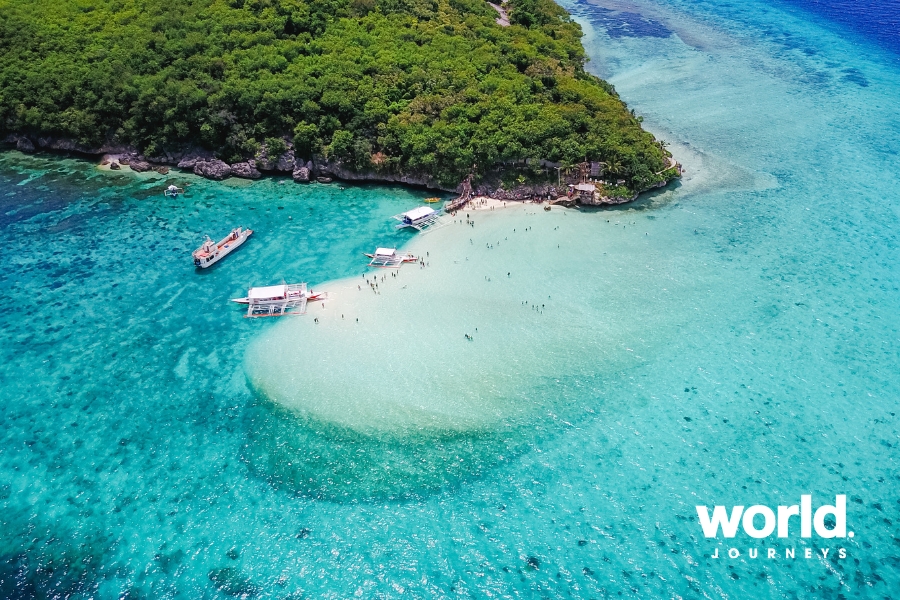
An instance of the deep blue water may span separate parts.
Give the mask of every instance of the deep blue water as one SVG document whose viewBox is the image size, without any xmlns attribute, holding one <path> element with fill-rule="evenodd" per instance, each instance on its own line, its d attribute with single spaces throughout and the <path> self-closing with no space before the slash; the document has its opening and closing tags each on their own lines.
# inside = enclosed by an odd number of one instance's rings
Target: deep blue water
<svg viewBox="0 0 900 600">
<path fill-rule="evenodd" d="M 820 16 L 838 25 L 876 42 L 883 47 L 900 55 L 900 2 L 895 1 L 863 0 L 779 0 L 783 3 Z"/>
<path fill-rule="evenodd" d="M 819 18 L 830 24 L 838 34 L 849 32 L 873 42 L 900 56 L 900 2 L 871 0 L 775 0 L 772 4 L 814 19 Z M 656 18 L 614 5 L 610 8 L 602 7 L 603 2 L 584 13 L 585 18 L 593 25 L 605 30 L 611 38 L 630 37 L 667 37 L 673 33 Z M 716 10 L 717 2 L 700 1 L 694 4 L 707 6 L 712 10 Z M 580 13 L 577 6 L 573 12 Z"/>
</svg>

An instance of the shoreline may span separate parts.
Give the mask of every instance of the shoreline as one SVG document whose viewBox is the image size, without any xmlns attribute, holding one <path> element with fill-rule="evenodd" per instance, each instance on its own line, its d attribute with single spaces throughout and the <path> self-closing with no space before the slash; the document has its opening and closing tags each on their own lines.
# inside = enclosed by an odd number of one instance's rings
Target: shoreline
<svg viewBox="0 0 900 600">
<path fill-rule="evenodd" d="M 195 149 L 157 157 L 146 157 L 130 147 L 103 146 L 99 148 L 86 148 L 62 138 L 40 138 L 36 144 L 26 136 L 11 134 L 0 142 L 7 149 L 15 149 L 27 154 L 39 152 L 74 156 L 87 160 L 99 158 L 98 169 L 111 172 L 157 173 L 163 176 L 187 172 L 214 181 L 233 179 L 250 181 L 268 177 L 291 177 L 295 183 L 311 183 L 320 177 L 350 183 L 395 184 L 422 189 L 462 195 L 467 189 L 476 198 L 488 198 L 501 202 L 521 203 L 546 198 L 552 204 L 568 203 L 587 206 L 613 206 L 633 202 L 643 193 L 663 188 L 681 176 L 682 166 L 673 156 L 668 156 L 665 170 L 676 169 L 677 175 L 628 196 L 596 196 L 586 202 L 584 197 L 567 197 L 563 188 L 579 182 L 574 179 L 554 184 L 549 182 L 517 185 L 509 189 L 504 188 L 495 172 L 493 181 L 486 180 L 474 186 L 462 181 L 453 189 L 438 184 L 431 176 L 423 174 L 392 174 L 372 172 L 357 172 L 346 169 L 340 162 L 332 163 L 317 156 L 309 160 L 295 158 L 292 147 L 278 157 L 267 157 L 264 152 L 259 160 L 250 159 L 230 165 L 213 157 L 209 151 Z"/>
</svg>

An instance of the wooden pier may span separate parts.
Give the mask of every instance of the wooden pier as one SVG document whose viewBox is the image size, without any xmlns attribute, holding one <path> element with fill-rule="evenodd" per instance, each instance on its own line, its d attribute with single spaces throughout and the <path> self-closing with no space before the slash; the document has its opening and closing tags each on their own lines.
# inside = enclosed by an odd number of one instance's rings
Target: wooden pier
<svg viewBox="0 0 900 600">
<path fill-rule="evenodd" d="M 444 211 L 447 213 L 451 213 L 459 210 L 465 206 L 474 196 L 471 184 L 472 177 L 468 176 L 462 183 L 462 189 L 459 197 L 447 203 L 444 207 Z"/>
</svg>

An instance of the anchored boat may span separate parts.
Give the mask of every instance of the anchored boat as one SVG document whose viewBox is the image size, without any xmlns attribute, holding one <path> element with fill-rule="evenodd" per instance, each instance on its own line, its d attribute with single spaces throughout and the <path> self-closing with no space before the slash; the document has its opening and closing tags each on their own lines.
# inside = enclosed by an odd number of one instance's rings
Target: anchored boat
<svg viewBox="0 0 900 600">
<path fill-rule="evenodd" d="M 178 195 L 184 193 L 184 189 L 178 187 L 174 185 L 169 185 L 164 192 L 164 195 L 167 197 L 177 198 Z"/>
<path fill-rule="evenodd" d="M 422 206 L 391 217 L 400 222 L 395 228 L 400 229 L 410 227 L 423 232 L 427 230 L 434 229 L 447 224 L 448 221 L 440 219 L 441 213 L 427 206 Z"/>
<path fill-rule="evenodd" d="M 243 229 L 239 227 L 231 231 L 229 235 L 217 243 L 214 242 L 207 236 L 201 247 L 194 251 L 192 254 L 195 266 L 202 268 L 206 268 L 217 262 L 242 244 L 254 232 L 250 229 Z"/>
<path fill-rule="evenodd" d="M 231 300 L 236 303 L 248 305 L 246 318 L 305 314 L 308 301 L 327 300 L 327 292 L 315 293 L 307 289 L 307 283 L 299 283 L 250 288 L 246 297 Z"/>
<path fill-rule="evenodd" d="M 372 267 L 387 268 L 399 268 L 403 263 L 410 262 L 415 262 L 419 259 L 410 253 L 398 253 L 396 249 L 390 248 L 377 248 L 374 254 L 363 253 L 371 259 L 368 266 Z"/>
</svg>

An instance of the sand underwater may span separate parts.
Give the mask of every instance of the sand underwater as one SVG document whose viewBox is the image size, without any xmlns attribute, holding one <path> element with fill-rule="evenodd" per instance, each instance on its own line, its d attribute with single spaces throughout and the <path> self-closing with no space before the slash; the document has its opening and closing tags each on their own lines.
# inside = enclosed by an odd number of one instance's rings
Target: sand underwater
<svg viewBox="0 0 900 600">
<path fill-rule="evenodd" d="M 525 205 L 470 213 L 423 237 L 395 231 L 390 216 L 419 205 L 427 193 L 395 187 L 296 185 L 288 180 L 214 183 L 185 175 L 143 176 L 99 172 L 90 162 L 48 156 L 0 155 L 0 329 L 0 597 L 142 598 L 659 597 L 895 597 L 900 589 L 900 502 L 897 465 L 900 322 L 898 176 L 900 75 L 895 55 L 786 3 L 642 2 L 566 3 L 585 30 L 591 70 L 607 79 L 686 166 L 684 180 L 620 209 L 578 210 Z M 846 493 L 852 539 L 706 540 L 697 523 L 695 504 L 793 504 L 808 492 L 817 506 Z M 300 318 L 248 320 L 228 299 L 281 279 L 332 292 L 332 298 Z M 197 274 L 187 258 L 204 234 L 223 235 L 236 224 L 255 228 L 252 240 L 218 266 Z M 405 265 L 396 276 L 365 269 L 364 252 L 392 244 L 424 256 L 429 266 Z M 187 196 L 172 202 L 160 194 L 168 183 L 189 184 Z M 741 558 L 714 558 L 732 547 L 741 548 Z M 378 294 L 367 286 L 378 273 Z"/>
</svg>

